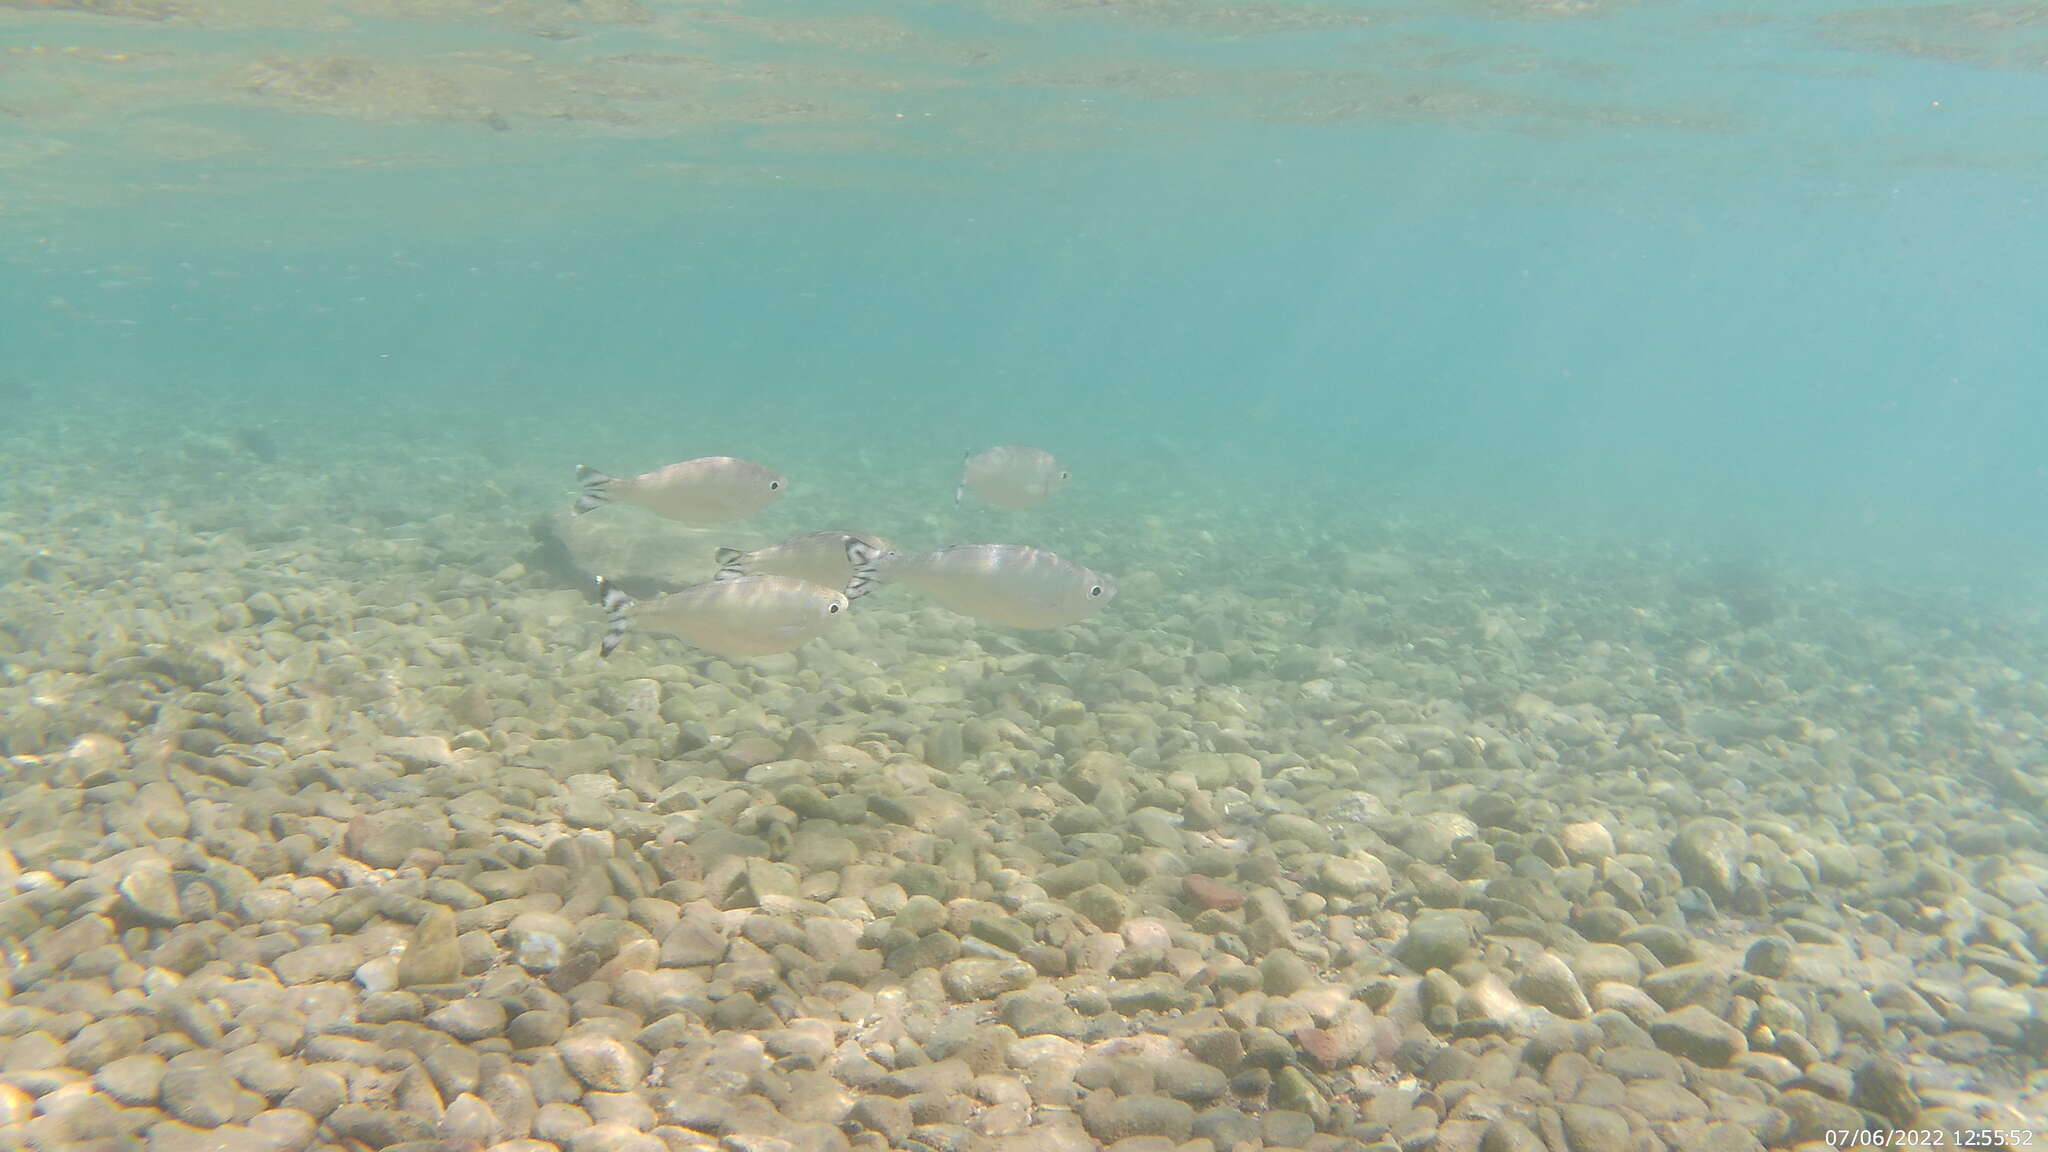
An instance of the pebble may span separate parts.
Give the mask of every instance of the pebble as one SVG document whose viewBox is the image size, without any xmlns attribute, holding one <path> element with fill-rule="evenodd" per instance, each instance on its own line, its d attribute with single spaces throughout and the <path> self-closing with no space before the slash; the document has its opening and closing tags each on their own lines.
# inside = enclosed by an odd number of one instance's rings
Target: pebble
<svg viewBox="0 0 2048 1152">
<path fill-rule="evenodd" d="M 1740 1053 L 1747 1049 L 1742 1032 L 1697 1004 L 1677 1009 L 1652 1022 L 1649 1030 L 1657 1045 L 1666 1051 L 1709 1068 L 1725 1067 Z"/>
<path fill-rule="evenodd" d="M 456 916 L 453 909 L 436 906 L 419 921 L 399 958 L 396 975 L 397 986 L 402 988 L 453 983 L 461 976 L 462 958 L 456 932 Z"/>
<path fill-rule="evenodd" d="M 1562 1130 L 1570 1152 L 1634 1152 L 1636 1145 L 1627 1120 L 1615 1109 L 1568 1102 L 1559 1109 Z"/>
<path fill-rule="evenodd" d="M 570 1072 L 584 1085 L 593 1090 L 616 1092 L 638 1087 L 647 1074 L 650 1062 L 645 1052 L 634 1045 L 597 1031 L 580 1031 L 567 1034 L 554 1048 Z"/>
<path fill-rule="evenodd" d="M 867 1130 L 878 1134 L 892 1147 L 899 1145 L 908 1135 L 914 1124 L 910 1106 L 905 1100 L 885 1096 L 868 1096 L 854 1104 L 848 1115 L 851 1122 Z"/>
<path fill-rule="evenodd" d="M 465 997 L 430 1013 L 425 1018 L 426 1025 L 446 1033 L 458 1041 L 472 1043 L 504 1034 L 508 1024 L 506 1010 L 498 1000 L 478 997 Z"/>
<path fill-rule="evenodd" d="M 270 966 L 282 983 L 297 985 L 321 982 L 338 982 L 350 979 L 361 959 L 356 949 L 351 945 L 335 943 L 310 945 L 279 955 Z"/>
<path fill-rule="evenodd" d="M 1245 903 L 1246 895 L 1242 890 L 1198 873 L 1189 873 L 1183 879 L 1183 885 L 1188 896 L 1199 908 L 1224 912 L 1235 911 Z"/>
<path fill-rule="evenodd" d="M 1566 825 L 1559 829 L 1558 840 L 1566 856 L 1576 864 L 1598 864 L 1615 854 L 1614 839 L 1606 826 L 1597 821 L 1583 821 Z"/>
<path fill-rule="evenodd" d="M 166 1111 L 178 1120 L 197 1128 L 216 1128 L 235 1120 L 245 1120 L 259 1111 L 259 1103 L 253 1095 L 241 1089 L 217 1066 L 167 1069 L 160 1082 L 159 1093 Z"/>
<path fill-rule="evenodd" d="M 148 1036 L 148 1032 L 137 1018 L 126 1016 L 116 1016 L 86 1024 L 65 1045 L 64 1064 L 88 1072 L 96 1071 L 104 1065 L 129 1055 L 141 1048 Z"/>
<path fill-rule="evenodd" d="M 122 876 L 117 886 L 122 898 L 124 909 L 142 923 L 160 926 L 176 925 L 182 922 L 183 916 L 178 890 L 167 869 L 163 867 L 140 867 Z"/>
<path fill-rule="evenodd" d="M 1221 1068 L 1191 1058 L 1179 1057 L 1163 1061 L 1153 1070 L 1157 1090 L 1165 1095 L 1198 1106 L 1217 1100 L 1228 1091 L 1228 1077 Z"/>
<path fill-rule="evenodd" d="M 1178 1144 L 1187 1140 L 1193 1128 L 1194 1112 L 1188 1103 L 1165 1096 L 1146 1094 L 1112 1097 L 1098 1091 L 1090 1095 L 1081 1108 L 1082 1120 L 1089 1133 L 1108 1145 L 1133 1137 L 1158 1136 Z"/>
<path fill-rule="evenodd" d="M 1731 821 L 1718 817 L 1702 817 L 1687 822 L 1680 830 L 1671 848 L 1672 859 L 1686 883 L 1698 886 L 1717 902 L 1724 904 L 1733 899 L 1737 875 L 1748 854 L 1748 837 Z"/>
<path fill-rule="evenodd" d="M 1788 972 L 1792 955 L 1792 942 L 1782 937 L 1766 936 L 1758 939 L 1749 947 L 1744 958 L 1744 971 L 1773 979 L 1783 978 Z"/>
<path fill-rule="evenodd" d="M 94 1076 L 94 1083 L 109 1096 L 123 1104 L 131 1106 L 146 1106 L 156 1101 L 167 1070 L 164 1059 L 152 1052 L 141 1052 L 117 1058 L 100 1066 Z"/>
<path fill-rule="evenodd" d="M 1418 972 L 1451 968 L 1466 958 L 1473 949 L 1473 935 L 1468 922 L 1461 916 L 1446 912 L 1429 912 L 1421 915 L 1411 922 L 1406 933 L 1395 949 L 1395 956 L 1401 963 Z"/>
<path fill-rule="evenodd" d="M 1866 1060 L 1855 1068 L 1849 1101 L 1858 1107 L 1882 1117 L 1902 1128 L 1909 1127 L 1923 1106 L 1921 1098 L 1913 1086 L 1910 1074 L 1898 1060 L 1877 1055 Z"/>
<path fill-rule="evenodd" d="M 1488 1123 L 1479 1141 L 1478 1152 L 1545 1152 L 1545 1147 L 1541 1138 L 1534 1130 L 1517 1120 L 1506 1117 L 1498 1117 Z"/>
<path fill-rule="evenodd" d="M 1005 993 L 1027 987 L 1037 975 L 1029 965 L 1013 961 L 964 958 L 947 963 L 941 971 L 941 982 L 948 996 L 959 1003 L 991 1000 Z"/>
<path fill-rule="evenodd" d="M 1076 912 L 1104 930 L 1113 932 L 1120 928 L 1130 913 L 1130 904 L 1126 897 L 1107 885 L 1095 884 L 1075 892 L 1067 898 L 1068 905 Z"/>
<path fill-rule="evenodd" d="M 1592 1014 L 1592 1009 L 1578 979 L 1564 961 L 1553 953 L 1546 951 L 1531 958 L 1513 985 L 1513 992 L 1523 1000 L 1547 1009 L 1559 1016 L 1568 1019 L 1584 1019 Z"/>
<path fill-rule="evenodd" d="M 668 1152 L 669 1146 L 659 1138 L 631 1125 L 616 1123 L 598 1123 L 574 1133 L 566 1143 L 565 1152 Z"/>
<path fill-rule="evenodd" d="M 1317 978 L 1314 970 L 1296 953 L 1289 949 L 1282 948 L 1269 952 L 1260 959 L 1258 966 L 1265 992 L 1270 996 L 1288 996 L 1311 986 Z"/>
<path fill-rule="evenodd" d="M 947 923 L 947 913 L 944 905 L 929 895 L 917 894 L 909 897 L 894 917 L 895 927 L 913 937 L 920 937 L 936 931 Z"/>
</svg>

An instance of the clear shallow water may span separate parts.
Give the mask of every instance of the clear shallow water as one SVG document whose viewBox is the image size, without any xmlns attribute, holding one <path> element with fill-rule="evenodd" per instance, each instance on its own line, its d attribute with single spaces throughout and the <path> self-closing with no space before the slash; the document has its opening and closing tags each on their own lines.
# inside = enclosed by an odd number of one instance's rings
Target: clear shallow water
<svg viewBox="0 0 2048 1152">
<path fill-rule="evenodd" d="M 395 396 L 433 420 L 633 413 L 649 454 L 851 440 L 910 453 L 999 438 L 1058 442 L 1097 475 L 1169 474 L 1259 503 L 1422 498 L 1566 526 L 1617 520 L 1633 531 L 1862 548 L 1861 560 L 1936 547 L 2015 567 L 2044 507 L 2036 330 L 2042 75 L 1995 57 L 2037 30 L 1972 27 L 1968 11 L 1775 9 L 1745 17 L 1690 4 L 1548 12 L 1135 5 L 1093 10 L 893 7 L 850 20 L 799 10 L 649 9 L 644 25 L 572 24 L 561 10 L 445 10 L 401 24 L 348 8 L 313 17 L 192 8 L 164 21 L 12 11 L 7 369 L 53 395 L 75 386 L 347 408 L 372 426 Z M 619 63 L 626 54 L 687 56 L 674 65 Z"/>
<path fill-rule="evenodd" d="M 1353 981 L 1410 941 L 1418 888 L 1504 877 L 1576 827 L 1668 891 L 1641 912 L 1697 934 L 1731 970 L 1750 938 L 1804 919 L 1798 996 L 1915 980 L 1944 1020 L 1884 1035 L 1928 1091 L 1961 1085 L 2038 1124 L 2041 924 L 2041 528 L 2048 510 L 2039 368 L 2048 24 L 2021 7 L 1966 6 L 974 4 L 839 8 L 524 4 L 295 7 L 130 0 L 65 10 L 0 4 L 0 662 L 1 846 L 0 891 L 76 880 L 60 909 L 103 908 L 140 861 L 107 853 L 195 818 L 119 784 L 200 776 L 192 811 L 265 810 L 277 794 L 320 805 L 327 842 L 388 872 L 414 857 L 350 843 L 366 809 L 411 835 L 462 806 L 498 851 L 546 842 L 570 811 L 531 762 L 621 799 L 577 827 L 642 829 L 652 788 L 754 789 L 760 748 L 806 763 L 843 741 L 872 771 L 833 765 L 833 800 L 956 788 L 967 829 L 854 806 L 860 862 L 973 872 L 1001 846 L 1023 885 L 1104 841 L 1009 831 L 1075 763 L 1127 763 L 1161 843 L 1246 853 L 1240 881 L 1264 887 L 1307 810 L 1399 894 L 1294 909 L 1296 929 L 1352 931 Z M 989 538 L 1039 543 L 1118 575 L 1124 594 L 1096 624 L 1020 637 L 881 591 L 833 639 L 764 669 L 736 670 L 653 636 L 602 663 L 586 575 L 544 569 L 532 524 L 564 509 L 575 462 L 622 474 L 713 451 L 759 458 L 795 479 L 789 500 L 695 552 L 834 525 L 886 533 L 912 548 Z M 961 450 L 1001 440 L 1046 444 L 1077 473 L 1058 501 L 1015 516 L 950 503 Z M 657 527 L 628 512 L 583 520 L 613 574 L 670 580 L 680 547 L 629 573 L 608 563 Z M 1245 788 L 1205 782 L 1186 805 L 1154 786 L 1223 749 L 1258 752 Z M 1117 875 L 1180 918 L 1200 889 L 1125 852 Z M 1125 823 L 1135 797 L 1091 779 L 1060 811 L 1082 829 Z M 1713 872 L 1745 831 L 1766 885 Z M 385 958 L 407 931 L 380 921 L 351 943 Z M 170 893 L 168 916 L 204 927 L 218 907 Z M 332 915 L 309 898 L 294 913 L 316 938 Z M 1355 1066 L 1371 1099 L 1392 1059 Z"/>
<path fill-rule="evenodd" d="M 1364 506 L 1425 505 L 1491 521 L 1907 569 L 1942 555 L 1991 582 L 2032 571 L 2048 498 L 2038 326 L 2047 108 L 2040 22 L 1997 6 L 1224 5 L 1137 3 L 812 8 L 151 5 L 92 10 L 0 9 L 10 37 L 0 85 L 8 374 L 36 386 L 30 420 L 76 396 L 143 397 L 217 421 L 219 407 L 379 436 L 423 428 L 492 440 L 540 474 L 593 454 L 644 464 L 709 450 L 763 454 L 795 476 L 832 474 L 834 456 L 944 473 L 961 446 L 1008 439 L 1052 443 L 1134 512 L 1169 517 L 1192 501 L 1336 521 Z"/>
</svg>

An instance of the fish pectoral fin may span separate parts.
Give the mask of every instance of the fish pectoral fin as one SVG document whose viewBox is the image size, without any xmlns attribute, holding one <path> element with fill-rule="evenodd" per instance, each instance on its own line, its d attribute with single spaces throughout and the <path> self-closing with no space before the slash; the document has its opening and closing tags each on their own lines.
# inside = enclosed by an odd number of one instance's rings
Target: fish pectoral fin
<svg viewBox="0 0 2048 1152">
<path fill-rule="evenodd" d="M 748 553 L 735 548 L 722 546 L 717 549 L 714 555 L 714 562 L 720 566 L 714 575 L 713 580 L 728 580 L 737 578 L 745 574 L 743 563 Z"/>
</svg>

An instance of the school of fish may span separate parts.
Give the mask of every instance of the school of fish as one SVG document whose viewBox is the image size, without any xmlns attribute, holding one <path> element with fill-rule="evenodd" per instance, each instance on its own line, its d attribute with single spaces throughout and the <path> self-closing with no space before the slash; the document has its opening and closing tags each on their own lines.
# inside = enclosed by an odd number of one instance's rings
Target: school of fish
<svg viewBox="0 0 2048 1152">
<path fill-rule="evenodd" d="M 1042 548 L 1021 544 L 963 544 L 905 555 L 880 536 L 841 530 L 812 531 L 751 552 L 721 547 L 710 579 L 661 597 L 635 601 L 603 577 L 596 582 L 607 622 L 599 653 L 610 656 L 633 627 L 669 633 L 706 652 L 742 659 L 789 652 L 820 636 L 848 615 L 852 603 L 880 584 L 900 585 L 922 593 L 943 608 L 990 624 L 1029 630 L 1057 628 L 1091 618 L 1117 595 L 1113 579 Z M 583 489 L 574 506 L 578 516 L 613 503 L 636 505 L 664 518 L 691 525 L 728 524 L 765 510 L 789 491 L 790 480 L 766 466 L 730 456 L 709 456 L 674 463 L 637 476 L 616 478 L 579 464 L 575 474 Z M 1022 445 L 1003 445 L 965 455 L 955 493 L 956 505 L 970 493 L 992 507 L 1019 511 L 1051 499 L 1070 480 L 1070 470 L 1046 450 Z"/>
</svg>

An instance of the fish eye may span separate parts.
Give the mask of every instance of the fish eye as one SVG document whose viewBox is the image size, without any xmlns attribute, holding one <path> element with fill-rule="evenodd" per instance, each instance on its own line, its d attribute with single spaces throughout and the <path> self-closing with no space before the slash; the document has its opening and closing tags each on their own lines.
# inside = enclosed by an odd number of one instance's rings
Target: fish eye
<svg viewBox="0 0 2048 1152">
<path fill-rule="evenodd" d="M 828 606 L 828 614 L 837 614 L 841 611 L 842 607 L 839 603 L 834 603 Z"/>
<path fill-rule="evenodd" d="M 783 481 L 777 480 L 769 482 L 769 489 L 772 491 L 777 491 L 781 489 Z"/>
<path fill-rule="evenodd" d="M 1091 587 L 1089 594 L 1091 598 L 1096 597 L 1100 597 L 1104 592 L 1103 586 L 1099 585 L 1095 585 Z"/>
<path fill-rule="evenodd" d="M 1066 480 L 1071 478 L 1071 474 L 1070 470 L 1062 470 L 1059 474 L 1059 478 L 1062 480 Z"/>
</svg>

